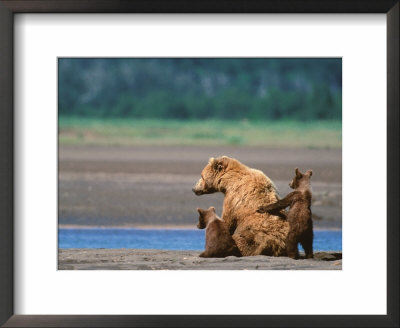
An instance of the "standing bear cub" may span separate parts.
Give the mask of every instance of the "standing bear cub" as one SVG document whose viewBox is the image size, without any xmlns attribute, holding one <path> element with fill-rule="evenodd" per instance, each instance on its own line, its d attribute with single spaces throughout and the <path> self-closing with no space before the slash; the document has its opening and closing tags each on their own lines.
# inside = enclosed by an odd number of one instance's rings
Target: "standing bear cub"
<svg viewBox="0 0 400 328">
<path fill-rule="evenodd" d="M 298 246 L 299 241 L 305 250 L 306 258 L 313 258 L 313 229 L 311 207 L 311 200 L 312 196 L 310 182 L 312 171 L 310 170 L 303 174 L 296 167 L 295 172 L 295 176 L 289 185 L 294 191 L 290 193 L 284 198 L 274 203 L 267 206 L 261 206 L 258 210 L 258 212 L 263 213 L 267 212 L 271 213 L 275 211 L 291 206 L 287 217 L 289 224 L 289 230 L 286 241 L 287 251 L 288 256 L 295 259 L 299 259 Z"/>
<path fill-rule="evenodd" d="M 197 210 L 199 214 L 199 222 L 197 226 L 200 230 L 206 228 L 206 236 L 205 251 L 198 256 L 207 258 L 214 257 L 224 257 L 233 255 L 234 256 L 241 256 L 240 252 L 233 239 L 232 238 L 226 225 L 216 214 L 214 207 L 211 207 L 207 210 L 198 208 Z"/>
</svg>

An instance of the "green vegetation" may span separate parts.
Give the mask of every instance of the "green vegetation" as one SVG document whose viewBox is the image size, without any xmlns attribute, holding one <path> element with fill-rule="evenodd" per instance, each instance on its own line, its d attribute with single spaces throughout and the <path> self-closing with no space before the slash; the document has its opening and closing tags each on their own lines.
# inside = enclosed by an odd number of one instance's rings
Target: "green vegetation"
<svg viewBox="0 0 400 328">
<path fill-rule="evenodd" d="M 342 90 L 342 63 L 340 58 L 281 59 L 265 58 L 105 58 L 60 58 L 58 62 L 58 86 L 59 138 L 60 144 L 81 145 L 227 145 L 243 146 L 341 148 Z"/>
<path fill-rule="evenodd" d="M 58 62 L 58 102 L 59 114 L 63 116 L 109 118 L 204 120 L 265 120 L 269 121 L 290 120 L 296 121 L 333 120 L 341 121 L 342 113 L 342 63 L 340 58 L 283 59 L 263 58 L 129 58 L 116 59 L 72 58 L 60 58 Z M 225 134 L 220 139 L 228 138 L 233 143 L 247 142 L 239 137 Z"/>
<path fill-rule="evenodd" d="M 174 120 L 126 119 L 106 119 L 71 117 L 60 116 L 59 121 L 59 141 L 61 145 L 105 145 L 109 146 L 114 145 L 122 146 L 137 145 L 225 145 L 248 146 L 283 147 L 292 148 L 296 147 L 317 148 L 341 148 L 341 121 L 311 121 L 307 122 L 285 121 L 250 121 L 246 120 L 236 121 L 210 120 L 205 121 L 193 120 L 188 121 Z"/>
</svg>

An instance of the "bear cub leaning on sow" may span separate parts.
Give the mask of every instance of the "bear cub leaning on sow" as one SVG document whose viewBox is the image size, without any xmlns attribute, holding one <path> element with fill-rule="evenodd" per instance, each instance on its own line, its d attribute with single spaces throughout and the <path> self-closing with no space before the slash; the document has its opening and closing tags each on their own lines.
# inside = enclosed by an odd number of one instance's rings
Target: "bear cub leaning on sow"
<svg viewBox="0 0 400 328">
<path fill-rule="evenodd" d="M 197 210 L 199 214 L 199 221 L 197 227 L 200 229 L 206 229 L 206 236 L 205 251 L 198 256 L 208 258 L 213 257 L 217 257 L 236 256 L 240 258 L 241 254 L 237 246 L 229 232 L 229 229 L 221 218 L 217 216 L 216 212 L 214 207 L 211 207 L 207 210 L 198 208 Z"/>
<path fill-rule="evenodd" d="M 305 250 L 306 258 L 313 258 L 313 229 L 311 207 L 311 200 L 312 196 L 310 182 L 312 171 L 310 170 L 303 174 L 296 167 L 295 172 L 295 176 L 289 185 L 294 191 L 290 193 L 284 198 L 274 203 L 267 206 L 261 206 L 258 210 L 259 213 L 272 212 L 291 206 L 287 217 L 289 225 L 289 231 L 287 236 L 286 243 L 288 257 L 296 259 L 299 259 L 298 246 L 299 242 Z"/>
</svg>

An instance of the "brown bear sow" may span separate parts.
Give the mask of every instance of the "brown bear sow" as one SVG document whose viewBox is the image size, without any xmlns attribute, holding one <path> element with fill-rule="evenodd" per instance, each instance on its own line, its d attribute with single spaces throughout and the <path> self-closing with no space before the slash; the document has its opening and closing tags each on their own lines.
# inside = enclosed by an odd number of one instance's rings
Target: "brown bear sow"
<svg viewBox="0 0 400 328">
<path fill-rule="evenodd" d="M 305 251 L 306 258 L 313 258 L 313 229 L 311 207 L 311 201 L 312 195 L 310 185 L 310 179 L 313 171 L 309 170 L 303 174 L 296 167 L 295 172 L 295 176 L 289 185 L 294 191 L 288 194 L 285 198 L 267 206 L 260 207 L 258 211 L 262 213 L 267 212 L 271 213 L 275 211 L 283 209 L 289 206 L 291 207 L 287 216 L 289 224 L 289 232 L 286 239 L 287 251 L 289 257 L 297 259 L 299 257 L 298 248 L 298 242 L 302 245 Z"/>
<path fill-rule="evenodd" d="M 200 254 L 200 257 L 224 257 L 233 255 L 234 256 L 241 256 L 240 252 L 234 241 L 231 236 L 227 227 L 223 221 L 217 216 L 214 207 L 211 207 L 207 210 L 198 208 L 197 210 L 200 214 L 199 218 L 199 222 L 197 226 L 200 230 L 206 228 L 206 236 L 205 251 Z"/>
<path fill-rule="evenodd" d="M 286 245 L 285 241 L 289 228 L 288 222 L 275 214 L 265 213 L 257 213 L 257 209 L 263 205 L 268 205 L 274 203 L 279 199 L 274 185 L 270 179 L 261 171 L 248 167 L 237 160 L 233 158 L 224 156 L 216 158 L 210 158 L 209 162 L 204 168 L 201 173 L 201 177 L 193 188 L 193 192 L 197 195 L 209 194 L 217 192 L 222 192 L 224 196 L 222 215 L 222 220 L 227 226 L 232 237 L 243 256 L 262 255 L 266 255 L 279 256 L 286 255 Z"/>
</svg>

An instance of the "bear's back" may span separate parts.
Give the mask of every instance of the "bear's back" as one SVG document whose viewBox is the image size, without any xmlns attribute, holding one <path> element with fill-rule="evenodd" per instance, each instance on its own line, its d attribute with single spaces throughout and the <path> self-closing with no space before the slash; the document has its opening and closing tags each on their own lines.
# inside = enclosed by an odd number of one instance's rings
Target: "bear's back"
<svg viewBox="0 0 400 328">
<path fill-rule="evenodd" d="M 294 224 L 301 225 L 305 227 L 309 226 L 309 221 L 311 221 L 311 192 L 308 190 L 301 190 L 303 191 L 298 191 L 294 193 L 293 200 L 289 210 L 288 217 L 289 224 L 294 225 Z"/>
</svg>

